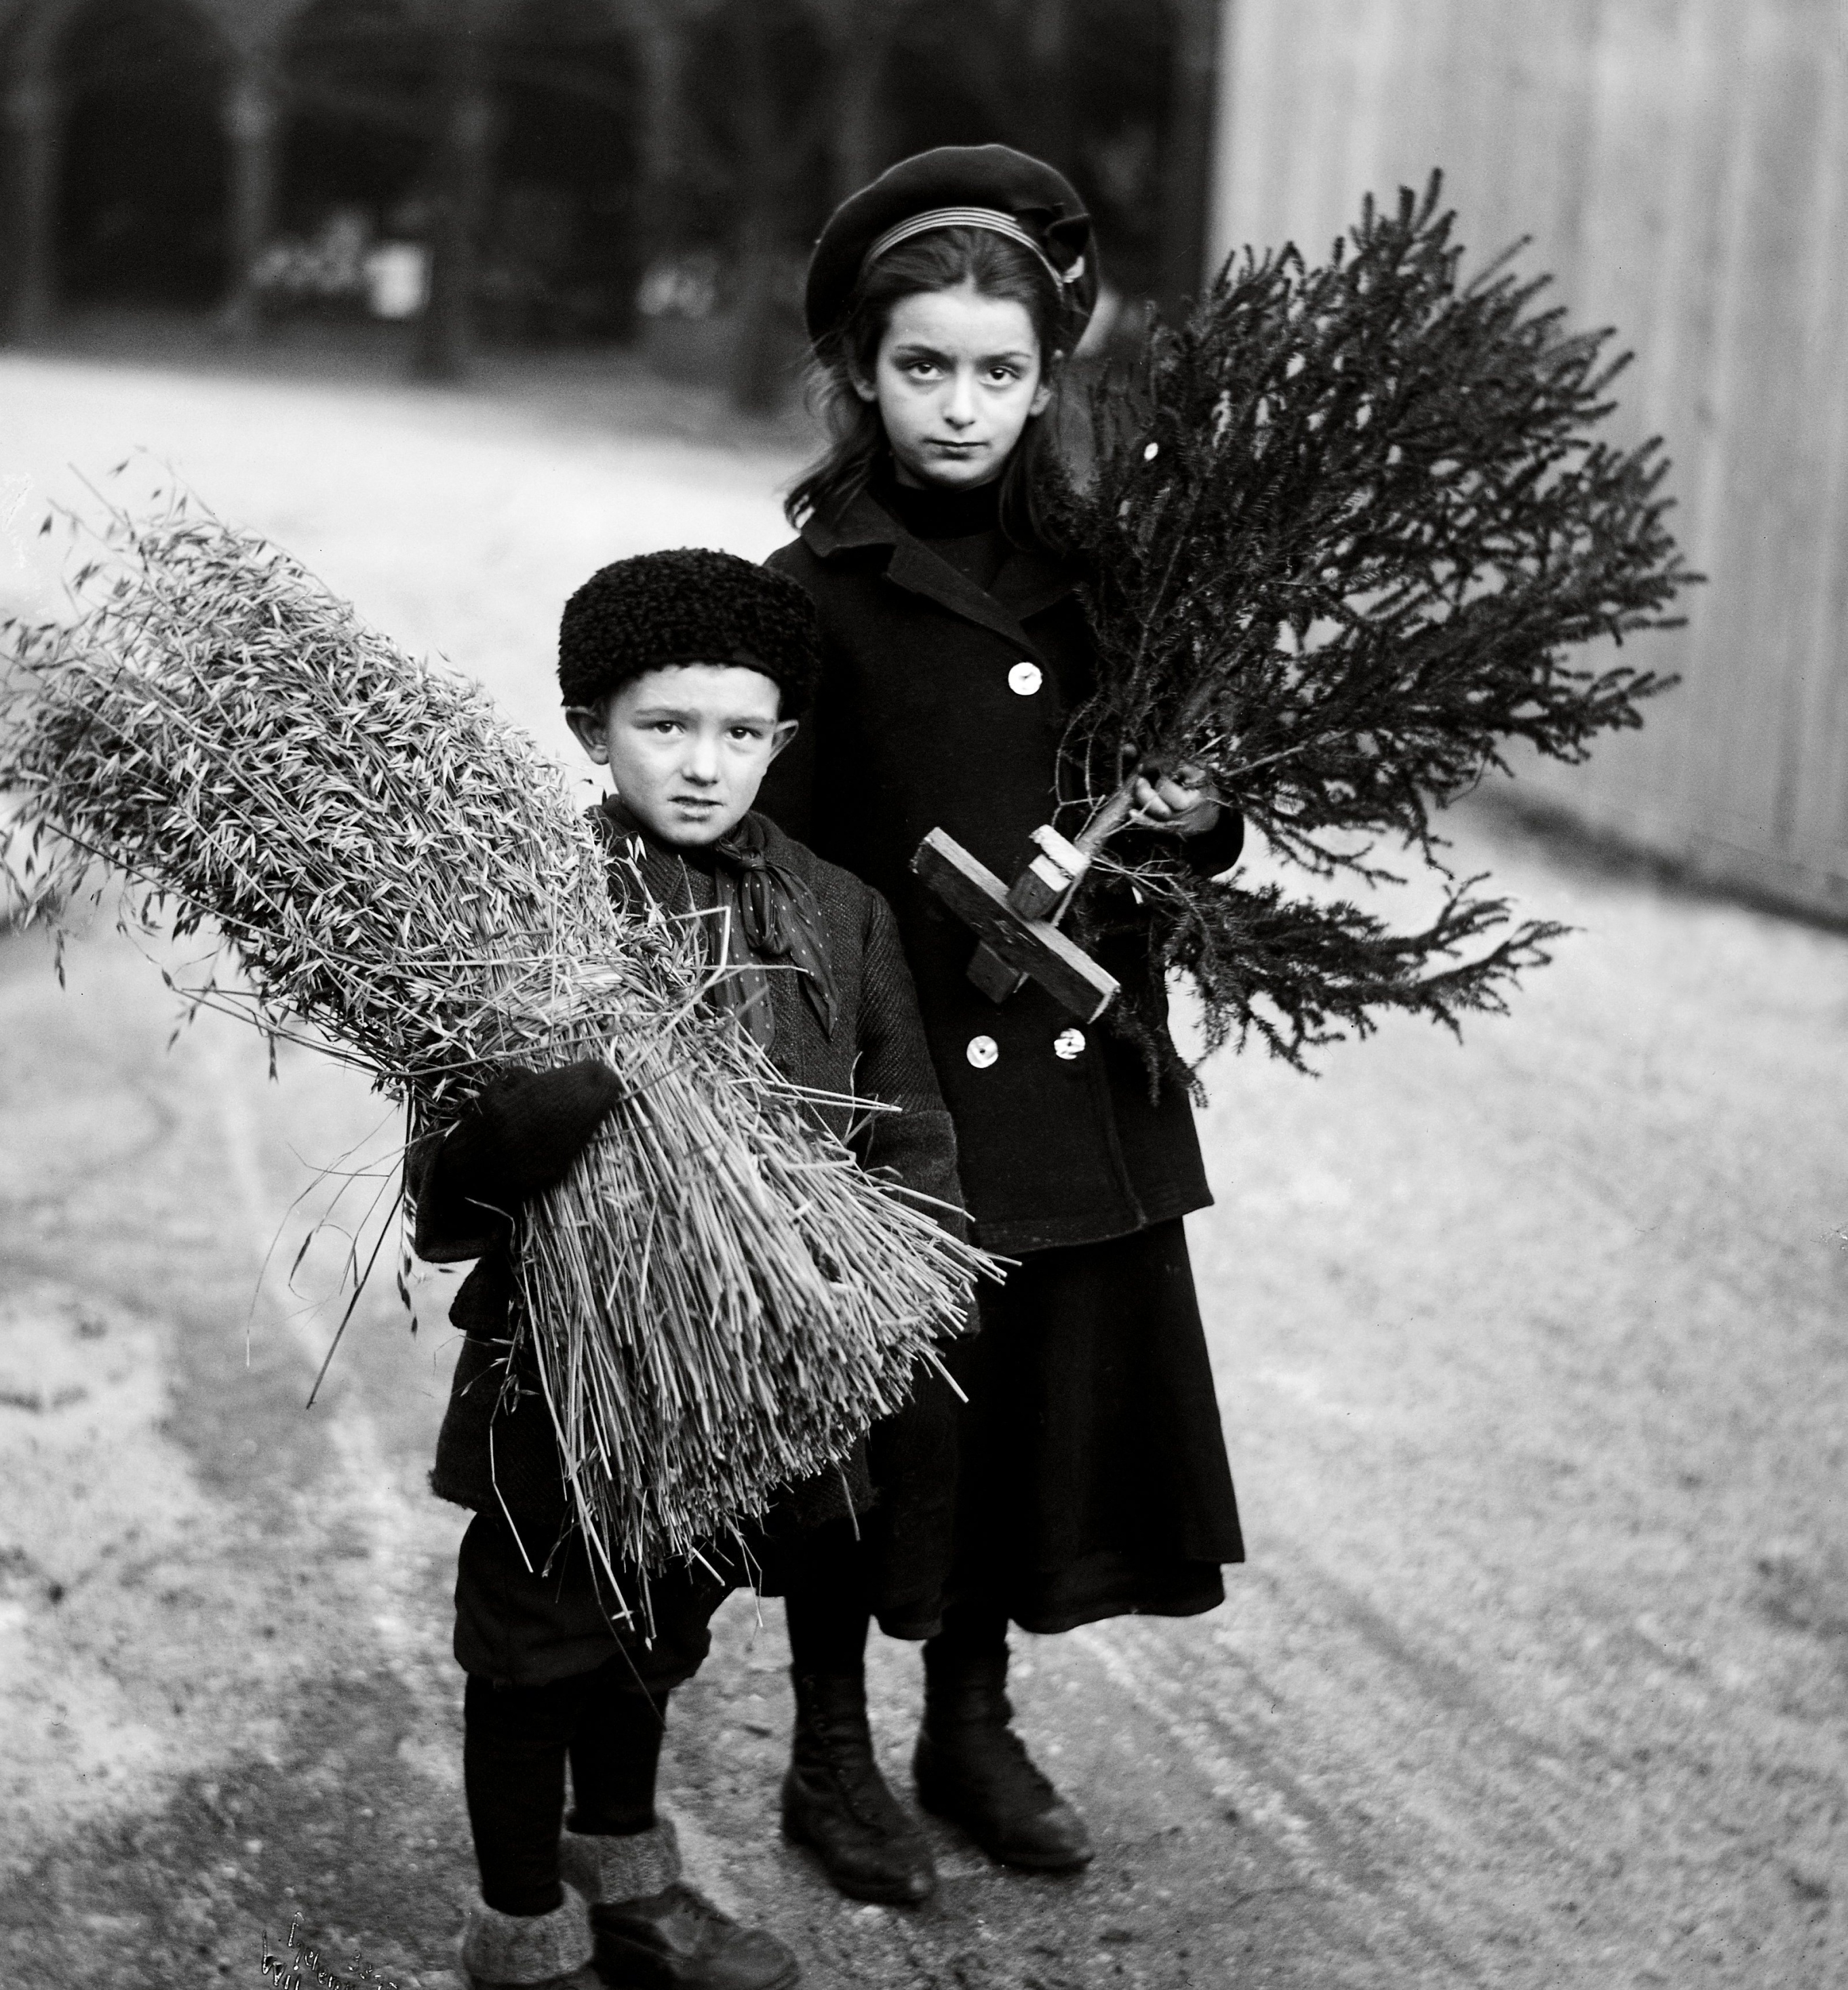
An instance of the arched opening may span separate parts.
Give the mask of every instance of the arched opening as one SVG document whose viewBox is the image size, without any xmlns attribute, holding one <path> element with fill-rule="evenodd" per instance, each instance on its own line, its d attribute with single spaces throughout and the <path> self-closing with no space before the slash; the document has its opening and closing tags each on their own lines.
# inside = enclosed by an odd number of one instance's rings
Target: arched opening
<svg viewBox="0 0 1848 1990">
<path fill-rule="evenodd" d="M 599 0 L 527 0 L 509 8 L 467 57 L 467 89 L 483 93 L 476 179 L 459 188 L 453 177 L 456 51 L 430 12 L 389 0 L 314 0 L 292 23 L 280 64 L 287 127 L 281 148 L 276 239 L 260 261 L 256 287 L 271 312 L 405 314 L 381 304 L 380 269 L 402 251 L 421 257 L 432 281 L 446 203 L 462 200 L 469 211 L 466 313 L 490 334 L 514 339 L 625 336 L 631 327 L 639 272 L 636 127 L 642 93 L 629 46 Z"/>
<path fill-rule="evenodd" d="M 626 338 L 633 329 L 643 256 L 638 134 L 643 90 L 635 51 L 598 0 L 529 0 L 511 12 L 502 29 L 493 80 L 498 130 L 495 179 L 477 280 L 486 329 L 494 334 L 520 339 Z"/>
<path fill-rule="evenodd" d="M 222 297 L 225 281 L 226 143 L 222 119 L 225 53 L 212 26 L 181 0 L 91 0 L 68 22 L 58 45 L 56 73 L 66 107 L 57 218 L 59 291 L 71 301 L 210 305 Z"/>
<path fill-rule="evenodd" d="M 689 334 L 705 330 L 742 406 L 772 406 L 792 385 L 804 348 L 800 297 L 807 251 L 828 211 L 831 54 L 811 13 L 792 0 L 724 0 L 688 33 L 686 63 L 687 183 L 683 205 L 687 257 L 670 275 L 683 280 L 658 285 L 663 359 L 671 345 L 697 350 Z M 690 324 L 679 325 L 673 314 L 690 307 Z"/>
<path fill-rule="evenodd" d="M 269 310 L 362 313 L 368 294 L 368 256 L 381 239 L 420 237 L 426 231 L 426 185 L 437 117 L 436 42 L 427 25 L 399 0 L 314 0 L 296 15 L 282 44 L 278 67 L 284 121 L 278 158 L 275 224 L 278 233 L 259 265 L 256 285 Z"/>
</svg>

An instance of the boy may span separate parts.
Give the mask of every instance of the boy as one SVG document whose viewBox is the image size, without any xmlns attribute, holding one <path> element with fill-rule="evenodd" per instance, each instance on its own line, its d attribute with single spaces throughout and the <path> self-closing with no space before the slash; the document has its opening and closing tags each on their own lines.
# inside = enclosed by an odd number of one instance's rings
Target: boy
<svg viewBox="0 0 1848 1990">
<path fill-rule="evenodd" d="M 479 1258 L 451 1310 L 466 1336 L 431 1480 L 436 1492 L 475 1509 L 459 1556 L 456 1654 L 466 1673 L 464 1780 L 483 1890 L 469 1910 L 460 1953 L 470 1990 L 644 1985 L 687 1990 L 779 1990 L 797 1978 L 795 1959 L 767 1933 L 741 1928 L 681 1881 L 671 1824 L 654 1813 L 654 1780 L 668 1695 L 704 1661 L 713 1610 L 746 1574 L 726 1553 L 653 1579 L 648 1632 L 621 1620 L 568 1522 L 555 1442 L 534 1376 L 507 1374 L 510 1213 L 564 1176 L 612 1103 L 620 1079 L 595 1060 L 490 1084 L 470 1114 L 413 1160 L 417 1251 L 428 1259 Z M 615 793 L 592 817 L 612 853 L 612 886 L 698 921 L 714 976 L 710 1000 L 757 1038 L 797 1085 L 894 1106 L 852 1130 L 860 1159 L 958 1211 L 953 1136 L 935 1084 L 891 914 L 879 895 L 749 812 L 765 770 L 792 735 L 819 669 L 815 613 L 795 584 L 729 555 L 683 549 L 607 566 L 571 596 L 561 620 L 558 671 L 569 723 L 588 756 L 609 769 Z M 897 1635 L 928 1636 L 938 1625 L 952 1506 L 945 1470 L 947 1404 L 925 1386 L 843 1467 L 783 1495 L 750 1543 L 766 1582 L 848 1582 Z M 862 1726 L 810 1747 L 809 1772 L 785 1815 L 810 1837 L 885 1802 L 871 1839 L 888 1843 L 897 1806 L 878 1780 Z M 575 1803 L 566 1828 L 564 1771 L 568 1758 Z"/>
</svg>

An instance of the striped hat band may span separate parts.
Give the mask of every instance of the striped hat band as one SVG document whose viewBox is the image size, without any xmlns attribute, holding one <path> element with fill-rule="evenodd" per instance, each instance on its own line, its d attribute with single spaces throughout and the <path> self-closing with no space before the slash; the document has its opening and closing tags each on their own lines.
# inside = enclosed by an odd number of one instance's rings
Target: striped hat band
<svg viewBox="0 0 1848 1990">
<path fill-rule="evenodd" d="M 924 233 L 955 227 L 978 228 L 1001 235 L 1029 250 L 1041 263 L 1061 290 L 1076 284 L 1084 274 L 1084 259 L 1080 255 L 1064 273 L 1056 269 L 1034 237 L 1011 216 L 997 210 L 973 207 L 945 207 L 915 215 L 893 226 L 877 239 L 867 252 L 861 267 L 867 268 L 895 246 Z"/>
</svg>

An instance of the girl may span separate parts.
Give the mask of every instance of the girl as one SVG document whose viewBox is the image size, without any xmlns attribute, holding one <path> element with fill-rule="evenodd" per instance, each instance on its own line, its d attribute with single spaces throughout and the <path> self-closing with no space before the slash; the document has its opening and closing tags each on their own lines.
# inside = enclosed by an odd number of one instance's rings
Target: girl
<svg viewBox="0 0 1848 1990">
<path fill-rule="evenodd" d="M 1098 282 L 1088 222 L 1069 183 L 1041 161 L 996 146 L 940 149 L 904 161 L 842 205 L 811 261 L 806 307 L 836 439 L 794 489 L 788 510 L 801 536 L 771 560 L 815 599 L 824 631 L 824 668 L 812 723 L 765 782 L 762 805 L 791 832 L 878 888 L 893 905 L 918 990 L 931 1053 L 956 1127 L 963 1188 L 982 1242 L 1019 1260 L 1004 1290 L 984 1299 L 958 1482 L 958 1549 L 942 1631 L 926 1643 L 925 1711 L 914 1764 L 921 1799 L 1009 1865 L 1069 1870 L 1092 1856 L 1084 1823 L 1034 1766 L 1012 1730 L 1005 1689 L 1009 1622 L 1044 1634 L 1126 1612 L 1192 1615 L 1223 1601 L 1220 1564 L 1243 1559 L 1239 1529 L 1181 1218 L 1210 1202 L 1186 1098 L 1170 1083 L 1155 1098 L 1139 1052 L 1103 1025 L 1082 1030 L 1033 983 L 996 1006 L 966 979 L 974 942 L 910 872 L 920 839 L 940 826 L 1004 878 L 1020 868 L 1036 825 L 1082 822 L 1060 748 L 1067 718 L 1092 688 L 1090 639 L 1051 515 L 1059 472 L 1049 424 L 1062 365 L 1089 318 Z M 877 1785 L 863 1740 L 866 1610 L 839 1581 L 791 1588 L 788 1619 L 799 1689 L 796 1758 L 811 1765 L 798 1826 L 843 1884 L 866 1868 L 869 1819 L 898 1813 L 891 1798 L 839 1803 L 834 1835 L 813 1764 L 834 1761 L 844 1790 Z M 1213 875 L 1236 861 L 1243 824 L 1200 792 L 1168 779 L 1138 789 L 1142 833 L 1184 837 L 1190 859 Z M 1124 983 L 1148 971 L 1134 945 L 1103 959 Z M 858 1711 L 819 1735 L 807 1710 L 818 1702 Z"/>
</svg>

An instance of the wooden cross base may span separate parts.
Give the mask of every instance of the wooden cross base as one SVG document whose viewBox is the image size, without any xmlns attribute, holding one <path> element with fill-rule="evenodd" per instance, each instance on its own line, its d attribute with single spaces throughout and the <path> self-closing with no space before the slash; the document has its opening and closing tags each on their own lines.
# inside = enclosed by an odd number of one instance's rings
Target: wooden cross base
<svg viewBox="0 0 1848 1990">
<path fill-rule="evenodd" d="M 1118 982 L 1047 919 L 1027 918 L 1010 900 L 1009 888 L 941 829 L 927 834 L 912 860 L 912 870 L 976 936 L 978 943 L 968 973 L 971 982 L 995 1003 L 1004 1001 L 1030 977 L 1080 1021 L 1094 1022 L 1120 991 Z"/>
</svg>

